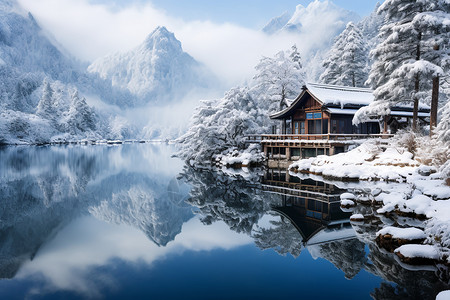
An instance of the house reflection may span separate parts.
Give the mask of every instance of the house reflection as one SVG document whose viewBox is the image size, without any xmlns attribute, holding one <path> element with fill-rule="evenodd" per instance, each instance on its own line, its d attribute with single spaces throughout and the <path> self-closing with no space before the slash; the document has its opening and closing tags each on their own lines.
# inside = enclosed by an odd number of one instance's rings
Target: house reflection
<svg viewBox="0 0 450 300">
<path fill-rule="evenodd" d="M 268 192 L 279 194 L 282 200 L 282 205 L 273 207 L 272 210 L 289 219 L 303 237 L 303 242 L 307 243 L 314 237 L 321 232 L 333 231 L 351 228 L 349 218 L 352 213 L 343 212 L 340 208 L 340 195 L 345 191 L 333 185 L 310 179 L 301 179 L 295 176 L 291 176 L 284 170 L 271 169 L 267 171 L 263 179 L 262 189 Z M 354 238 L 354 232 L 350 235 Z"/>
<path fill-rule="evenodd" d="M 296 258 L 300 253 L 299 249 L 306 248 L 313 258 L 321 257 L 329 261 L 337 268 L 344 272 L 346 278 L 351 279 L 363 268 L 366 261 L 364 243 L 358 240 L 349 219 L 351 213 L 342 211 L 340 207 L 340 195 L 346 191 L 333 185 L 307 178 L 301 179 L 295 176 L 291 176 L 285 170 L 269 169 L 262 180 L 262 188 L 268 193 L 277 194 L 281 199 L 280 204 L 272 207 L 272 215 L 277 215 L 281 218 L 281 222 L 273 222 L 273 225 L 289 223 L 301 237 L 295 242 L 301 245 L 286 247 L 289 243 L 279 236 L 276 240 L 281 244 L 271 248 L 276 249 L 293 249 L 298 251 L 290 253 Z M 289 232 L 287 238 L 291 236 L 296 236 Z"/>
</svg>

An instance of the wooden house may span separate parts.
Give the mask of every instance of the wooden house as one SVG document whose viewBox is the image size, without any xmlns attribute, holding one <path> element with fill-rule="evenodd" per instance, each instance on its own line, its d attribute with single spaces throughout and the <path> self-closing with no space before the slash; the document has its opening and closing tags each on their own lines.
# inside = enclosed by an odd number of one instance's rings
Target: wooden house
<svg viewBox="0 0 450 300">
<path fill-rule="evenodd" d="M 386 137 L 409 123 L 413 116 L 413 108 L 405 106 L 392 108 L 390 116 L 363 123 L 356 126 L 352 124 L 352 119 L 359 108 L 369 105 L 373 100 L 373 91 L 369 89 L 317 84 L 310 83 L 304 86 L 299 96 L 285 109 L 270 116 L 272 120 L 281 120 L 281 125 L 278 129 L 274 128 L 271 135 L 263 135 L 261 141 L 265 152 L 269 159 L 275 157 L 291 161 L 323 154 L 331 155 L 349 150 L 349 146 L 360 143 L 364 139 L 371 137 Z M 424 122 L 429 116 L 429 108 L 421 106 L 419 112 L 419 118 Z"/>
</svg>

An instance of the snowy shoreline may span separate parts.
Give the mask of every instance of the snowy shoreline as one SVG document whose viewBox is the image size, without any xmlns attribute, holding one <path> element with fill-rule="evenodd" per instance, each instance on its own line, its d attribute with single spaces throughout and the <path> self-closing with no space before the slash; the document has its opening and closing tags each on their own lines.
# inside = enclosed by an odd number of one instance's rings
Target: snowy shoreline
<svg viewBox="0 0 450 300">
<path fill-rule="evenodd" d="M 450 190 L 448 168 L 448 161 L 439 167 L 424 164 L 431 161 L 426 157 L 434 155 L 432 150 L 426 151 L 423 146 L 427 140 L 422 141 L 422 145 L 410 152 L 408 148 L 399 146 L 398 140 L 392 139 L 388 146 L 383 146 L 375 141 L 369 141 L 360 146 L 348 152 L 329 157 L 323 156 L 301 160 L 292 164 L 289 169 L 291 175 L 300 177 L 307 176 L 320 176 L 326 180 L 347 182 L 349 193 L 344 193 L 341 197 L 341 206 L 345 209 L 353 210 L 352 223 L 359 223 L 370 222 L 375 217 L 382 221 L 383 227 L 377 233 L 376 240 L 378 245 L 390 252 L 395 253 L 403 263 L 420 265 L 437 264 L 450 265 Z M 397 220 L 403 218 L 417 221 L 403 224 Z M 371 207 L 372 213 L 367 213 L 365 207 Z M 443 146 L 442 153 L 447 153 L 448 149 Z"/>
<path fill-rule="evenodd" d="M 85 140 L 63 141 L 48 142 L 38 143 L 20 142 L 10 143 L 0 143 L 0 147 L 17 146 L 49 146 L 70 145 L 114 145 L 129 144 L 133 144 L 140 143 L 138 144 L 151 143 L 174 143 L 170 140 L 161 140 L 156 140 Z"/>
</svg>

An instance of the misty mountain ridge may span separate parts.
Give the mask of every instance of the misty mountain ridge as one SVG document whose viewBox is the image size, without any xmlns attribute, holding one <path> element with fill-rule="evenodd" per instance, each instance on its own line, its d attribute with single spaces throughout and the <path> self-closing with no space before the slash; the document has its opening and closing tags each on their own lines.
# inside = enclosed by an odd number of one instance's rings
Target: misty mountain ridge
<svg viewBox="0 0 450 300">
<path fill-rule="evenodd" d="M 28 143 L 35 144 L 86 139 L 115 139 L 138 138 L 143 136 L 142 127 L 126 113 L 126 109 L 146 105 L 162 104 L 166 100 L 184 96 L 190 91 L 198 87 L 205 86 L 211 81 L 205 68 L 188 54 L 182 51 L 181 43 L 165 27 L 159 27 L 148 36 L 144 43 L 136 49 L 113 60 L 114 68 L 103 68 L 111 73 L 114 80 L 101 78 L 98 73 L 87 71 L 87 65 L 68 54 L 49 33 L 42 29 L 32 15 L 24 10 L 15 0 L 0 1 L 0 144 L 17 144 Z M 114 75 L 113 69 L 125 76 Z"/>
<path fill-rule="evenodd" d="M 187 53 L 183 51 L 180 41 L 176 39 L 175 35 L 164 27 L 157 27 L 153 32 L 148 35 L 144 42 L 134 49 L 127 52 L 112 54 L 96 60 L 88 68 L 89 73 L 96 73 L 103 79 L 110 81 L 113 86 L 130 92 L 140 100 L 140 104 L 155 103 L 160 104 L 174 101 L 183 96 L 192 89 L 201 88 L 206 88 L 212 84 L 211 75 L 202 64 L 198 62 Z"/>
<path fill-rule="evenodd" d="M 357 21 L 361 18 L 356 13 L 340 8 L 328 0 L 322 2 L 316 0 L 305 7 L 301 4 L 297 5 L 294 13 L 292 14 L 286 12 L 281 15 L 270 20 L 266 26 L 261 30 L 268 34 L 276 34 L 284 32 L 301 34 L 310 31 L 314 32 L 326 28 L 332 31 L 329 33 L 323 31 L 323 33 L 335 36 L 343 30 L 348 22 L 353 21 Z M 321 22 L 317 22 L 320 18 Z"/>
</svg>

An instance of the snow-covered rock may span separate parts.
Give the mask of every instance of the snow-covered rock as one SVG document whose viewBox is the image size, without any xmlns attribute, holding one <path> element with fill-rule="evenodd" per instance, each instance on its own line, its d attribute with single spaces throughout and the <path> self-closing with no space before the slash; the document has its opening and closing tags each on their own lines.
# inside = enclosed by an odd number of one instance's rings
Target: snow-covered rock
<svg viewBox="0 0 450 300">
<path fill-rule="evenodd" d="M 425 239 L 425 234 L 422 229 L 414 228 L 401 228 L 389 226 L 382 229 L 377 232 L 377 236 L 380 235 L 391 235 L 392 237 L 393 238 L 409 240 Z"/>
<path fill-rule="evenodd" d="M 435 247 L 431 245 L 425 245 L 407 244 L 409 245 L 404 245 L 396 249 L 395 252 L 400 254 L 407 258 L 424 258 L 432 260 L 436 260 L 439 259 L 439 253 Z"/>
</svg>

